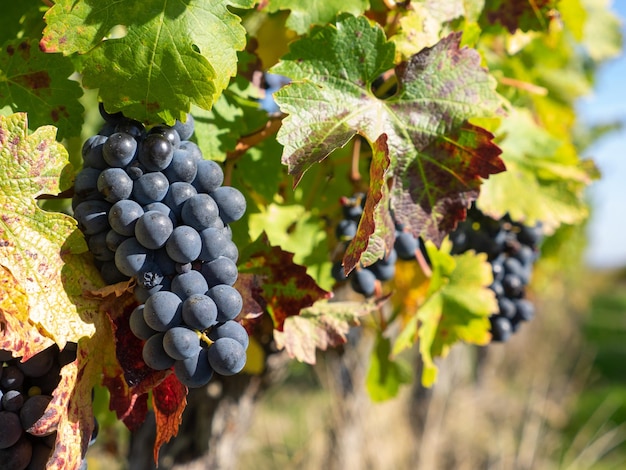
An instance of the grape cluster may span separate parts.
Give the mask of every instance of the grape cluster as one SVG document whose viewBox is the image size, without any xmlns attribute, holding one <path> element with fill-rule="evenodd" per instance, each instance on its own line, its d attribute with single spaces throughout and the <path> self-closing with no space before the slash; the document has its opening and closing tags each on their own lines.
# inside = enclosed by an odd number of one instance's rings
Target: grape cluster
<svg viewBox="0 0 626 470">
<path fill-rule="evenodd" d="M 452 254 L 458 254 L 470 250 L 486 253 L 491 264 L 494 280 L 490 287 L 495 293 L 498 304 L 498 311 L 493 313 L 490 317 L 492 341 L 506 342 L 522 323 L 533 318 L 535 312 L 533 303 L 525 297 L 526 287 L 530 280 L 534 263 L 538 256 L 538 246 L 542 239 L 542 230 L 540 225 L 530 227 L 513 221 L 507 216 L 500 220 L 495 220 L 485 215 L 473 206 L 468 212 L 467 217 L 450 236 L 453 243 Z"/>
<path fill-rule="evenodd" d="M 147 130 L 143 125 L 120 114 L 108 114 L 101 105 L 101 113 L 106 122 L 99 134 L 87 139 L 82 150 L 84 167 L 75 180 L 74 216 L 85 236 L 105 282 L 112 284 L 132 278 L 136 280 L 134 294 L 139 304 L 130 317 L 131 331 L 144 342 L 143 358 L 147 365 L 156 370 L 173 369 L 184 385 L 196 387 L 207 383 L 215 372 L 229 376 L 240 371 L 245 364 L 248 339 L 245 329 L 234 320 L 242 309 L 242 296 L 233 286 L 238 276 L 238 250 L 233 241 L 229 224 L 241 218 L 246 210 L 246 199 L 236 188 L 222 185 L 224 177 L 221 167 L 213 161 L 204 159 L 198 145 L 188 140 L 194 132 L 194 120 L 190 114 L 184 124 L 178 121 L 172 126 L 159 125 Z"/>
<path fill-rule="evenodd" d="M 54 447 L 56 439 L 56 431 L 43 436 L 34 434 L 33 426 L 44 414 L 52 398 L 52 394 L 59 382 L 61 368 L 76 358 L 76 343 L 69 343 L 61 352 L 56 345 L 48 348 L 23 362 L 18 358 L 14 358 L 10 351 L 0 350 L 0 468 L 7 470 L 44 469 Z"/>
<path fill-rule="evenodd" d="M 395 239 L 393 247 L 385 257 L 366 267 L 359 267 L 349 273 L 347 277 L 345 276 L 341 260 L 335 261 L 332 268 L 332 276 L 337 281 L 349 281 L 350 285 L 354 291 L 368 297 L 373 296 L 376 292 L 378 283 L 390 280 L 394 277 L 397 259 L 406 260 L 415 260 L 417 251 L 421 248 L 419 239 L 414 237 L 412 233 L 405 231 L 400 225 L 396 223 Z M 343 218 L 336 227 L 336 237 L 342 243 L 347 244 L 356 234 L 358 225 L 364 209 L 366 197 L 365 193 L 358 193 L 349 198 L 344 196 L 340 201 L 342 206 Z"/>
</svg>

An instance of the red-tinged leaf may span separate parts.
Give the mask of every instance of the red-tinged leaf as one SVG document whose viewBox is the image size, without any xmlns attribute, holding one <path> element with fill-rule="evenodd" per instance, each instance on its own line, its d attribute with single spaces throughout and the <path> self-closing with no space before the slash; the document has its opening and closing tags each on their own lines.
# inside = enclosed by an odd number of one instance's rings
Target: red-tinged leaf
<svg viewBox="0 0 626 470">
<path fill-rule="evenodd" d="M 507 28 L 512 35 L 519 29 L 523 31 L 536 30 L 547 30 L 551 19 L 554 15 L 557 7 L 557 0 L 488 0 L 485 3 L 481 20 L 482 25 L 488 25 L 499 24 Z"/>
<path fill-rule="evenodd" d="M 258 277 L 250 273 L 240 273 L 234 286 L 241 294 L 243 302 L 242 310 L 238 317 L 240 319 L 244 321 L 252 321 L 262 315 L 265 310 L 264 306 L 265 302 L 262 296 L 263 291 L 261 283 Z"/>
<path fill-rule="evenodd" d="M 351 325 L 359 325 L 359 318 L 370 313 L 378 308 L 375 304 L 359 302 L 328 302 L 322 299 L 310 307 L 303 309 L 298 316 L 291 316 L 285 319 L 282 331 L 274 330 L 274 337 L 278 348 L 286 350 L 289 356 L 303 362 L 315 365 L 316 359 L 316 349 L 324 350 L 346 343 L 346 336 Z"/>
<path fill-rule="evenodd" d="M 445 236 L 465 215 L 465 209 L 477 196 L 481 179 L 505 169 L 490 132 L 468 124 L 472 118 L 492 117 L 500 111 L 502 99 L 495 91 L 495 81 L 481 65 L 481 57 L 477 51 L 460 46 L 461 33 L 453 33 L 430 48 L 425 48 L 395 68 L 398 92 L 384 100 L 373 93 L 372 83 L 394 66 L 394 46 L 386 40 L 382 29 L 363 18 L 344 16 L 334 25 L 313 28 L 309 36 L 290 44 L 290 51 L 272 71 L 294 80 L 273 95 L 283 112 L 288 113 L 276 138 L 284 145 L 282 160 L 297 184 L 308 167 L 325 159 L 334 150 L 343 146 L 358 133 L 372 143 L 386 133 L 393 182 L 390 207 L 399 222 L 415 235 L 432 240 L 439 245 Z"/>
<path fill-rule="evenodd" d="M 306 272 L 306 268 L 293 262 L 293 253 L 286 252 L 279 247 L 271 246 L 263 234 L 258 240 L 248 247 L 241 257 L 245 261 L 239 265 L 241 273 L 252 273 L 261 279 L 262 295 L 265 305 L 273 320 L 275 329 L 281 331 L 286 318 L 299 314 L 301 310 L 314 304 L 317 300 L 330 298 L 332 293 L 321 289 L 316 283 Z"/>
<path fill-rule="evenodd" d="M 156 437 L 154 447 L 154 461 L 158 463 L 158 455 L 161 445 L 167 442 L 178 433 L 178 429 L 182 419 L 182 414 L 186 406 L 187 387 L 180 383 L 174 374 L 171 374 L 156 387 L 154 388 L 152 402 L 156 420 Z"/>
<path fill-rule="evenodd" d="M 346 275 L 359 264 L 367 267 L 387 255 L 393 247 L 395 229 L 394 222 L 389 211 L 389 175 L 388 171 L 390 164 L 389 152 L 386 134 L 382 134 L 372 145 L 373 156 L 370 166 L 370 186 L 363 213 L 361 217 L 356 235 L 351 241 L 347 248 L 343 261 L 344 271 Z"/>
</svg>

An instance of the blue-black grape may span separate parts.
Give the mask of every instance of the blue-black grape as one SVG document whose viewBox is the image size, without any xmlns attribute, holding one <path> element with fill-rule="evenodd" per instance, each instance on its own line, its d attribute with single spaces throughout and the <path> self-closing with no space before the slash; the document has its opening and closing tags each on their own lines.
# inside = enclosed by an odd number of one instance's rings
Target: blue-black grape
<svg viewBox="0 0 626 470">
<path fill-rule="evenodd" d="M 224 322 L 235 319 L 240 312 L 243 306 L 243 300 L 240 293 L 234 288 L 228 285 L 217 285 L 208 290 L 207 294 L 216 304 L 218 314 L 217 319 L 218 322 Z"/>
<path fill-rule="evenodd" d="M 129 280 L 129 277 L 122 273 L 117 267 L 114 261 L 103 262 L 100 269 L 100 273 L 103 279 L 107 285 L 110 285 Z"/>
<path fill-rule="evenodd" d="M 194 195 L 185 201 L 181 210 L 181 218 L 183 223 L 192 227 L 198 231 L 198 232 L 210 227 L 215 223 L 215 221 L 219 216 L 219 210 L 217 204 L 210 195 L 201 193 Z"/>
<path fill-rule="evenodd" d="M 511 323 L 509 319 L 505 317 L 498 315 L 494 315 L 490 317 L 491 330 L 492 334 L 492 341 L 501 342 L 505 342 L 509 339 L 513 332 Z"/>
<path fill-rule="evenodd" d="M 248 348 L 249 342 L 249 336 L 245 328 L 238 322 L 232 320 L 217 324 L 212 328 L 208 335 L 209 339 L 215 341 L 220 338 L 232 338 L 241 344 L 245 350 Z"/>
<path fill-rule="evenodd" d="M 142 143 L 141 148 L 138 154 L 138 159 L 148 171 L 161 171 L 167 168 L 170 164 L 173 158 L 174 148 L 171 142 L 165 136 L 155 133 L 148 135 Z"/>
<path fill-rule="evenodd" d="M 173 157 L 171 163 L 163 172 L 170 182 L 170 183 L 179 182 L 183 182 L 192 183 L 196 176 L 198 167 L 197 161 L 188 150 L 176 149 L 173 153 Z"/>
<path fill-rule="evenodd" d="M 376 277 L 373 272 L 367 269 L 359 269 L 351 272 L 349 276 L 350 285 L 354 291 L 363 295 L 367 297 L 370 297 L 374 295 L 376 287 Z"/>
<path fill-rule="evenodd" d="M 102 170 L 109 167 L 104 158 L 102 151 L 104 143 L 107 141 L 107 137 L 103 135 L 95 135 L 86 140 L 82 148 L 83 166 Z"/>
<path fill-rule="evenodd" d="M 176 216 L 170 208 L 165 203 L 161 202 L 154 202 L 143 206 L 144 212 L 153 211 L 157 211 L 162 213 L 168 216 L 172 222 L 173 227 L 174 226 L 178 225 Z"/>
<path fill-rule="evenodd" d="M 199 259 L 206 262 L 212 261 L 220 256 L 224 256 L 236 263 L 238 258 L 238 250 L 236 246 L 229 237 L 225 235 L 223 230 L 221 229 L 211 227 L 200 231 L 200 235 L 202 246 Z"/>
<path fill-rule="evenodd" d="M 180 219 L 183 205 L 188 199 L 197 194 L 197 190 L 190 184 L 185 182 L 175 182 L 170 185 L 166 195 L 165 194 L 164 202 L 173 212 L 177 219 Z"/>
<path fill-rule="evenodd" d="M 0 386 L 5 390 L 19 390 L 24 382 L 24 373 L 16 366 L 14 365 L 4 366 L 2 375 L 0 378 Z"/>
<path fill-rule="evenodd" d="M 174 229 L 166 244 L 166 249 L 169 256 L 175 261 L 179 263 L 188 263 L 196 260 L 200 254 L 202 246 L 200 236 L 195 228 L 185 225 L 180 225 Z"/>
<path fill-rule="evenodd" d="M 412 260 L 416 259 L 416 251 L 419 246 L 418 240 L 414 237 L 412 233 L 404 231 L 398 231 L 395 238 L 394 247 L 396 251 L 399 258 L 403 260 Z"/>
<path fill-rule="evenodd" d="M 175 148 L 179 146 L 181 142 L 181 138 L 176 129 L 172 127 L 163 125 L 158 125 L 150 129 L 147 141 L 150 135 L 157 135 L 164 138 L 171 144 L 172 148 Z"/>
<path fill-rule="evenodd" d="M 224 337 L 216 340 L 208 349 L 208 357 L 209 363 L 216 373 L 226 376 L 233 375 L 241 371 L 245 365 L 246 359 L 246 355 L 245 348 L 235 339 Z"/>
<path fill-rule="evenodd" d="M 193 270 L 177 275 L 172 279 L 171 290 L 183 300 L 195 294 L 204 294 L 207 292 L 208 288 L 207 282 L 204 277 L 200 272 Z"/>
<path fill-rule="evenodd" d="M 210 193 L 220 187 L 224 180 L 224 176 L 222 168 L 215 162 L 211 160 L 199 160 L 197 163 L 197 173 L 195 178 L 192 183 L 193 185 L 199 192 Z"/>
<path fill-rule="evenodd" d="M 185 122 L 180 122 L 182 121 L 177 120 L 173 126 L 173 129 L 177 131 L 181 140 L 184 141 L 189 139 L 192 135 L 194 131 L 195 123 L 194 119 L 192 115 L 188 113 Z"/>
<path fill-rule="evenodd" d="M 357 234 L 358 223 L 353 220 L 346 219 L 342 219 L 339 223 L 336 228 L 336 236 L 338 240 L 343 241 L 348 241 L 352 239 Z"/>
<path fill-rule="evenodd" d="M 228 186 L 220 186 L 210 193 L 210 195 L 215 201 L 219 209 L 219 214 L 222 221 L 226 224 L 239 220 L 242 217 L 246 210 L 246 200 L 242 193 L 236 188 Z"/>
<path fill-rule="evenodd" d="M 20 410 L 19 415 L 21 424 L 24 430 L 28 432 L 33 425 L 42 417 L 52 398 L 47 395 L 36 395 L 28 398 Z"/>
<path fill-rule="evenodd" d="M 215 302 L 209 296 L 202 294 L 192 294 L 186 298 L 182 305 L 182 318 L 184 323 L 190 327 L 199 330 L 204 330 L 214 325 L 217 320 L 217 308 Z"/>
<path fill-rule="evenodd" d="M 140 244 L 149 249 L 155 250 L 164 246 L 173 231 L 173 224 L 169 216 L 160 211 L 153 210 L 144 213 L 137 221 L 135 228 L 135 236 Z"/>
<path fill-rule="evenodd" d="M 151 368 L 155 370 L 164 370 L 174 366 L 175 360 L 168 355 L 163 346 L 163 340 L 165 333 L 157 333 L 148 339 L 144 344 L 142 351 L 142 356 L 145 363 Z"/>
<path fill-rule="evenodd" d="M 50 347 L 32 356 L 26 361 L 17 363 L 17 367 L 22 371 L 25 376 L 33 378 L 37 378 L 44 375 L 52 368 L 58 351 L 56 348 Z"/>
<path fill-rule="evenodd" d="M 16 390 L 9 390 L 4 393 L 0 402 L 3 410 L 17 413 L 23 405 L 25 399 L 23 395 L 20 391 Z"/>
<path fill-rule="evenodd" d="M 18 414 L 8 411 L 0 411 L 0 423 L 3 423 L 0 427 L 0 449 L 5 449 L 11 447 L 19 440 L 22 435 L 23 431 Z"/>
<path fill-rule="evenodd" d="M 131 330 L 136 337 L 143 340 L 146 340 L 158 332 L 153 329 L 145 322 L 144 313 L 144 304 L 141 304 L 134 309 L 129 318 L 129 325 Z"/>
<path fill-rule="evenodd" d="M 131 237 L 129 236 L 122 235 L 113 229 L 112 229 L 105 233 L 105 243 L 107 247 L 110 251 L 115 252 L 120 244 L 127 239 Z"/>
<path fill-rule="evenodd" d="M 151 172 L 143 175 L 137 179 L 134 183 L 132 194 L 133 199 L 141 205 L 145 205 L 154 202 L 158 202 L 163 200 L 168 192 L 170 185 L 166 177 L 160 172 Z"/>
<path fill-rule="evenodd" d="M 175 360 L 184 360 L 198 354 L 200 349 L 200 340 L 197 333 L 195 331 L 185 327 L 175 327 L 165 332 L 163 339 L 163 346 L 167 354 Z"/>
<path fill-rule="evenodd" d="M 32 445 L 30 441 L 26 436 L 22 436 L 15 444 L 10 447 L 4 449 L 0 449 L 0 460 L 3 470 L 26 470 L 32 458 Z"/>
<path fill-rule="evenodd" d="M 137 142 L 133 136 L 123 132 L 117 132 L 109 136 L 102 149 L 104 159 L 110 167 L 123 168 L 127 166 L 134 158 L 137 148 Z"/>
<path fill-rule="evenodd" d="M 188 387 L 196 388 L 206 385 L 211 379 L 213 375 L 213 370 L 209 363 L 207 349 L 201 348 L 198 354 L 182 361 L 176 361 L 174 368 L 175 373 L 180 382 Z"/>
<path fill-rule="evenodd" d="M 212 287 L 220 284 L 233 285 L 236 281 L 238 277 L 238 272 L 237 265 L 230 259 L 220 255 L 219 257 L 211 261 L 202 264 L 201 271 L 209 286 Z"/>
<path fill-rule="evenodd" d="M 106 241 L 106 237 L 109 232 L 100 232 L 96 234 L 89 237 L 87 241 L 89 250 L 93 255 L 96 260 L 103 261 L 110 261 L 114 259 L 114 252 L 109 249 Z"/>
<path fill-rule="evenodd" d="M 110 209 L 108 216 L 108 223 L 114 231 L 121 235 L 129 237 L 134 236 L 136 221 L 143 215 L 144 211 L 140 204 L 132 200 L 127 199 L 116 202 Z"/>
<path fill-rule="evenodd" d="M 147 268 L 152 264 L 154 257 L 153 251 L 146 248 L 140 244 L 136 238 L 132 237 L 120 243 L 115 253 L 115 263 L 120 272 L 130 277 L 135 276 Z"/>
<path fill-rule="evenodd" d="M 97 188 L 107 202 L 113 203 L 130 197 L 133 189 L 133 181 L 123 169 L 119 168 L 107 168 L 100 173 L 97 182 Z"/>
<path fill-rule="evenodd" d="M 182 321 L 182 300 L 175 293 L 168 291 L 159 291 L 148 298 L 144 306 L 144 319 L 147 325 L 153 329 L 160 332 L 164 332 L 173 327 L 179 326 Z"/>
<path fill-rule="evenodd" d="M 103 199 L 98 189 L 98 179 L 102 170 L 94 168 L 85 167 L 76 176 L 74 183 L 74 191 L 75 197 L 82 199 L 80 200 L 99 199 Z"/>
<path fill-rule="evenodd" d="M 109 229 L 108 213 L 111 207 L 111 203 L 101 200 L 88 200 L 77 205 L 74 211 L 74 218 L 77 220 L 80 230 L 87 235 L 92 235 Z"/>
</svg>

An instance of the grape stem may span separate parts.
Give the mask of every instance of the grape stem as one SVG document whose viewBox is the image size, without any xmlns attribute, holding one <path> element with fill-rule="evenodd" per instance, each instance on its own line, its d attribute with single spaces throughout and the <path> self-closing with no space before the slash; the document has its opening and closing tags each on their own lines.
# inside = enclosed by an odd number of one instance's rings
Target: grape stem
<svg viewBox="0 0 626 470">
<path fill-rule="evenodd" d="M 211 346 L 213 343 L 213 342 L 204 332 L 200 331 L 196 331 L 197 334 L 199 338 L 207 344 L 207 346 Z"/>
<path fill-rule="evenodd" d="M 260 130 L 242 137 L 238 141 L 234 150 L 227 153 L 227 160 L 237 159 L 251 148 L 258 144 L 269 137 L 277 133 L 282 124 L 282 120 L 286 115 L 282 114 L 282 115 L 270 117 L 265 126 Z"/>
</svg>

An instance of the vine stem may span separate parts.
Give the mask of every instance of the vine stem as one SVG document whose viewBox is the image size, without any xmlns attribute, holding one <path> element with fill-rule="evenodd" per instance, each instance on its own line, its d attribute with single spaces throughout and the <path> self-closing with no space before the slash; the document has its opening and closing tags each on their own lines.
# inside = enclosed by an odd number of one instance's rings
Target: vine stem
<svg viewBox="0 0 626 470">
<path fill-rule="evenodd" d="M 260 130 L 242 137 L 239 140 L 234 150 L 227 153 L 227 160 L 232 160 L 237 159 L 250 149 L 269 137 L 277 133 L 281 126 L 282 120 L 286 115 L 280 114 L 281 115 L 271 116 L 264 127 Z"/>
<path fill-rule="evenodd" d="M 531 83 L 508 77 L 501 77 L 499 80 L 501 84 L 517 88 L 521 90 L 525 91 L 541 96 L 545 96 L 548 94 L 548 90 L 544 87 L 539 86 Z"/>
</svg>

